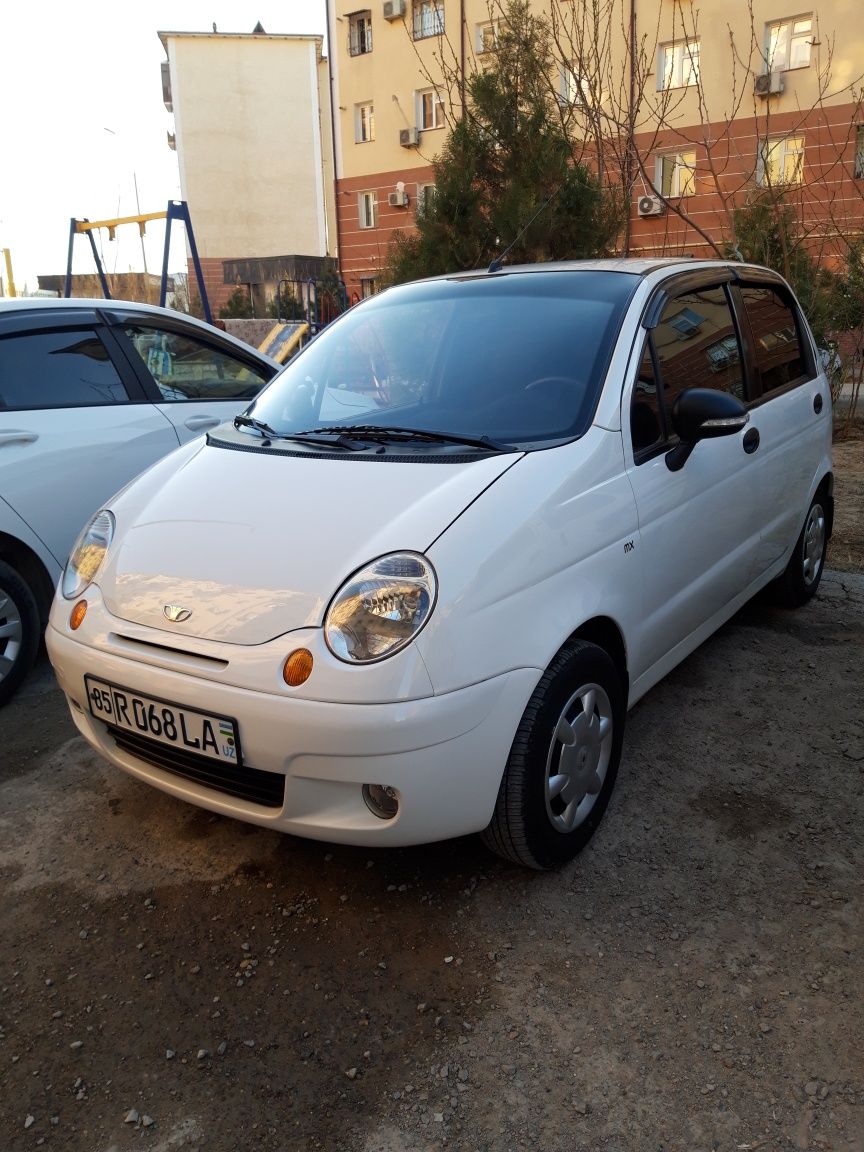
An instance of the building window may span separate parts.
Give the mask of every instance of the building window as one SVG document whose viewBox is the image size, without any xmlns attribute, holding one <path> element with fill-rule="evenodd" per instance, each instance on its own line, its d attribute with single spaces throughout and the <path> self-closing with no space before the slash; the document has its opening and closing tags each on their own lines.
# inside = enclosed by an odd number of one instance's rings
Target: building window
<svg viewBox="0 0 864 1152">
<path fill-rule="evenodd" d="M 662 196 L 667 199 L 690 196 L 695 193 L 695 178 L 696 156 L 695 149 L 658 156 L 656 162 L 655 183 Z"/>
<path fill-rule="evenodd" d="M 413 33 L 414 39 L 418 39 L 442 35 L 445 27 L 443 0 L 414 0 L 413 7 Z"/>
<path fill-rule="evenodd" d="M 374 105 L 370 102 L 355 105 L 355 142 L 368 142 L 375 140 L 374 123 Z"/>
<path fill-rule="evenodd" d="M 349 15 L 349 55 L 355 56 L 372 52 L 372 32 L 371 11 L 365 10 Z"/>
<path fill-rule="evenodd" d="M 435 184 L 418 184 L 416 196 L 416 211 L 418 215 L 423 215 L 430 207 L 435 194 Z"/>
<path fill-rule="evenodd" d="M 377 198 L 375 192 L 362 192 L 358 194 L 358 207 L 359 227 L 362 229 L 371 229 L 376 227 L 377 223 Z"/>
<path fill-rule="evenodd" d="M 444 115 L 443 102 L 439 93 L 434 88 L 416 92 L 416 105 L 417 127 L 422 130 L 428 130 L 443 127 L 444 123 Z"/>
<path fill-rule="evenodd" d="M 864 124 L 860 124 L 856 126 L 855 135 L 855 155 L 854 178 L 859 179 L 864 178 Z"/>
<path fill-rule="evenodd" d="M 567 64 L 563 64 L 560 69 L 559 84 L 560 102 L 564 105 L 580 106 L 587 103 L 588 86 L 585 80 L 577 74 L 573 67 Z"/>
<path fill-rule="evenodd" d="M 766 62 L 768 73 L 808 67 L 810 63 L 812 42 L 813 42 L 812 19 L 810 16 L 768 25 L 766 29 Z"/>
<path fill-rule="evenodd" d="M 658 90 L 664 90 L 695 85 L 699 82 L 700 48 L 700 41 L 693 41 L 660 46 L 657 79 Z"/>
<path fill-rule="evenodd" d="M 803 175 L 804 147 L 804 136 L 786 136 L 769 138 L 762 142 L 758 158 L 757 175 L 758 183 L 764 186 L 775 186 L 801 183 Z"/>
<path fill-rule="evenodd" d="M 475 49 L 477 54 L 483 54 L 492 50 L 496 44 L 497 36 L 497 21 L 487 21 L 476 25 L 475 30 Z"/>
<path fill-rule="evenodd" d="M 377 292 L 377 283 L 375 278 L 371 277 L 361 277 L 360 282 L 360 295 L 363 300 L 373 295 Z"/>
</svg>

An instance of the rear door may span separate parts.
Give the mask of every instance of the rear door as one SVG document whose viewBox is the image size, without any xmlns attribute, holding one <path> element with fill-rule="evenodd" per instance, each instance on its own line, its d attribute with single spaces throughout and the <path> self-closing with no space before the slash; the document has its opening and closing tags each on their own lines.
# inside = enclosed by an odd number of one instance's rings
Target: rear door
<svg viewBox="0 0 864 1152">
<path fill-rule="evenodd" d="M 128 313 L 125 317 L 116 317 L 113 329 L 124 346 L 142 385 L 159 409 L 172 423 L 181 442 L 185 442 L 231 419 L 245 409 L 278 369 L 254 355 L 250 348 L 248 355 L 228 341 L 218 341 L 218 333 L 211 336 L 181 322 L 143 314 Z"/>
<path fill-rule="evenodd" d="M 763 526 L 757 562 L 759 573 L 764 572 L 788 553 L 797 538 L 805 519 L 812 487 L 831 436 L 831 408 L 829 386 L 815 356 L 809 334 L 794 298 L 784 284 L 757 273 L 745 274 L 733 295 L 743 316 L 742 331 L 753 378 L 752 429 L 760 436 L 757 455 L 760 467 L 752 498 L 760 505 Z"/>
<path fill-rule="evenodd" d="M 66 314 L 49 310 L 27 316 L 15 311 L 0 318 L 0 495 L 32 529 L 61 564 L 65 562 L 74 540 L 88 518 L 117 491 L 147 467 L 179 445 L 171 424 L 146 397 L 111 335 L 92 312 L 77 309 Z"/>
<path fill-rule="evenodd" d="M 670 413 L 677 394 L 692 387 L 721 389 L 748 403 L 740 337 L 729 299 L 730 275 L 700 282 L 691 275 L 676 288 L 673 283 L 656 304 L 658 315 L 649 321 L 633 379 L 624 392 L 622 419 L 626 462 L 639 516 L 638 540 L 643 574 L 642 627 L 634 656 L 635 676 L 641 675 L 728 605 L 753 580 L 761 530 L 759 514 L 750 496 L 756 465 L 744 432 L 699 443 L 679 472 L 668 470 L 665 455 L 678 441 L 671 427 Z"/>
</svg>

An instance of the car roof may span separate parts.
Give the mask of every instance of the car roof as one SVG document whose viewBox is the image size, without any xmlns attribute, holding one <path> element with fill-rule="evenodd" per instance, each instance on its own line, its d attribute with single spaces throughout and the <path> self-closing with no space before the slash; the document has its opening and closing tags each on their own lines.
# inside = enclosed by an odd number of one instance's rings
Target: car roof
<svg viewBox="0 0 864 1152">
<path fill-rule="evenodd" d="M 539 263 L 511 265 L 503 264 L 501 268 L 491 272 L 486 268 L 448 274 L 434 279 L 461 279 L 508 274 L 527 274 L 565 272 L 609 272 L 633 275 L 643 278 L 658 272 L 686 272 L 721 268 L 739 272 L 758 268 L 761 273 L 770 273 L 767 268 L 730 259 L 697 259 L 690 257 L 646 257 L 614 257 L 577 260 L 552 261 Z"/>
<path fill-rule="evenodd" d="M 17 297 L 0 299 L 0 316 L 18 313 L 46 313 L 49 318 L 51 313 L 82 311 L 108 311 L 137 312 L 152 318 L 162 318 L 197 328 L 212 338 L 215 334 L 218 338 L 235 346 L 240 350 L 277 368 L 282 367 L 277 362 L 253 346 L 218 328 L 186 313 L 171 309 L 139 302 L 108 298 Z"/>
</svg>

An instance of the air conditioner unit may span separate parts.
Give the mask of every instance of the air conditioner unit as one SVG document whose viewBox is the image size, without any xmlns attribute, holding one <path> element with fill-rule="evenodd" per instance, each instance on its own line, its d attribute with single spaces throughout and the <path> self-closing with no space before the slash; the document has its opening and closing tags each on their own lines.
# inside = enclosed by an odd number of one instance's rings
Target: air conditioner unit
<svg viewBox="0 0 864 1152">
<path fill-rule="evenodd" d="M 408 194 L 404 191 L 398 191 L 389 193 L 388 198 L 388 203 L 391 208 L 404 208 L 408 206 L 409 200 Z"/>
<path fill-rule="evenodd" d="M 665 204 L 661 197 L 656 196 L 646 195 L 639 198 L 637 208 L 639 217 L 649 217 L 660 216 L 665 213 Z"/>
<path fill-rule="evenodd" d="M 412 127 L 411 128 L 401 129 L 399 133 L 399 142 L 402 147 L 415 147 L 419 145 L 419 140 L 420 136 L 419 129 Z"/>
<path fill-rule="evenodd" d="M 762 98 L 766 98 L 771 95 L 775 95 L 783 92 L 784 88 L 784 83 L 782 73 L 776 71 L 755 76 L 754 82 L 754 91 L 756 95 Z"/>
<path fill-rule="evenodd" d="M 391 21 L 403 18 L 406 13 L 406 4 L 405 0 L 385 0 L 383 7 L 383 15 L 386 20 Z"/>
</svg>

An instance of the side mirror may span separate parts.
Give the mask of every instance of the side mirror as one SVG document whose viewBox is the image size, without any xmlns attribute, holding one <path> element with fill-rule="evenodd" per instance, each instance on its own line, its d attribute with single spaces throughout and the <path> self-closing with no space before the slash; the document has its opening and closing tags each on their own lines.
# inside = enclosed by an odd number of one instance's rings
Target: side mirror
<svg viewBox="0 0 864 1152">
<path fill-rule="evenodd" d="M 665 458 L 670 471 L 680 470 L 700 440 L 735 434 L 746 426 L 749 421 L 749 413 L 737 398 L 725 392 L 702 388 L 691 388 L 679 394 L 672 407 L 671 420 L 673 430 L 679 438 L 679 444 L 669 451 Z"/>
</svg>

